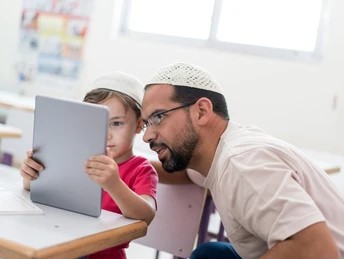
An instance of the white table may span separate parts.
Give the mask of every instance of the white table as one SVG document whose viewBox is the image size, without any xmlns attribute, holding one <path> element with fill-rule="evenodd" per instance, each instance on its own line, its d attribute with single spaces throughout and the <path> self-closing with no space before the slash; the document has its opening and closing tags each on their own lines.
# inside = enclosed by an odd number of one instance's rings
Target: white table
<svg viewBox="0 0 344 259">
<path fill-rule="evenodd" d="M 20 138 L 22 135 L 22 130 L 18 129 L 19 128 L 14 127 L 4 124 L 0 123 L 0 138 Z"/>
<path fill-rule="evenodd" d="M 0 107 L 5 108 L 13 108 L 32 112 L 34 111 L 35 103 L 35 99 L 32 97 L 25 96 L 17 94 L 12 92 L 0 91 Z"/>
<path fill-rule="evenodd" d="M 329 174 L 338 173 L 342 171 L 343 171 L 344 161 L 344 157 L 340 155 L 327 152 L 325 152 L 309 149 L 302 149 L 305 153 L 308 156 L 312 159 Z"/>
<path fill-rule="evenodd" d="M 4 155 L 1 162 L 8 164 L 20 164 L 25 157 L 25 154 L 27 150 L 31 149 L 32 145 L 32 136 L 33 124 L 35 101 L 35 97 L 24 96 L 14 92 L 6 91 L 0 91 L 0 108 L 6 109 L 6 125 L 9 126 L 14 127 L 21 130 L 20 139 L 18 138 L 19 133 L 17 138 L 14 138 L 14 134 L 9 135 L 8 133 L 3 132 L 2 136 L 3 138 L 1 141 L 1 151 Z"/>
<path fill-rule="evenodd" d="M 41 215 L 0 215 L 0 258 L 74 258 L 89 254 L 98 251 L 144 236 L 147 230 L 147 226 L 145 222 L 136 220 L 132 220 L 120 215 L 103 210 L 100 218 L 95 218 L 43 205 L 37 204 L 45 213 Z M 2 190 L 9 190 L 17 192 L 25 197 L 29 198 L 29 193 L 22 188 L 22 180 L 17 169 L 8 166 L 0 165 L 0 195 Z"/>
<path fill-rule="evenodd" d="M 314 161 L 324 168 L 327 173 L 329 173 L 329 175 L 331 179 L 338 188 L 344 193 L 344 156 L 342 155 L 329 153 L 327 152 L 322 152 L 311 150 L 305 150 L 307 155 L 308 155 L 315 160 Z"/>
</svg>

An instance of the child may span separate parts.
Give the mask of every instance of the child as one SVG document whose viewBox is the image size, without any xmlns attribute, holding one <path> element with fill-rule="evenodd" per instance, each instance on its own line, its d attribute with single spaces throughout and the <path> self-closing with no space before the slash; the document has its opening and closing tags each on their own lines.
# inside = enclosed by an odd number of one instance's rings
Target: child
<svg viewBox="0 0 344 259">
<path fill-rule="evenodd" d="M 85 102 L 101 104 L 108 107 L 109 111 L 109 124 L 107 144 L 107 155 L 95 155 L 89 158 L 85 163 L 85 170 L 89 177 L 103 188 L 102 207 L 103 209 L 122 214 L 127 217 L 131 218 L 144 220 L 148 225 L 154 217 L 156 208 L 155 199 L 156 187 L 158 180 L 157 174 L 155 170 L 148 160 L 142 157 L 134 156 L 133 151 L 134 136 L 142 130 L 141 113 L 141 101 L 143 94 L 143 85 L 137 78 L 121 72 L 114 72 L 96 79 L 92 86 L 94 89 L 87 93 L 84 99 Z M 33 151 L 28 151 L 27 156 L 22 165 L 20 170 L 21 174 L 24 179 L 24 188 L 30 190 L 30 182 L 38 177 L 44 167 L 32 159 Z M 104 250 L 88 256 L 88 258 L 115 258 L 117 259 L 126 258 L 124 248 L 128 248 L 128 243 L 119 246 Z"/>
</svg>

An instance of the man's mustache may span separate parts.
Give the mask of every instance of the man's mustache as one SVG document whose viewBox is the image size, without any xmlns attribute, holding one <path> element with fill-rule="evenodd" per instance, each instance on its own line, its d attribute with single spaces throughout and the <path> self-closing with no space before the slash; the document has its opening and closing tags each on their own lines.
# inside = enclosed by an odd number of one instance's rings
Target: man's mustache
<svg viewBox="0 0 344 259">
<path fill-rule="evenodd" d="M 148 144 L 150 145 L 150 149 L 157 148 L 168 148 L 165 144 L 161 143 L 151 142 Z"/>
</svg>

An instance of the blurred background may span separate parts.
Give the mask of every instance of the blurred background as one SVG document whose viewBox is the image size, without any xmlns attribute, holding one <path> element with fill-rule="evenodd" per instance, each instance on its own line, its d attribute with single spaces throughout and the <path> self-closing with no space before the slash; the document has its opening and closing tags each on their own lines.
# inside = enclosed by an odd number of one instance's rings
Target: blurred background
<svg viewBox="0 0 344 259">
<path fill-rule="evenodd" d="M 12 0 L 0 2 L 0 124 L 1 140 L 0 146 L 1 162 L 10 165 L 19 166 L 32 143 L 34 98 L 37 94 L 82 100 L 94 79 L 108 71 L 119 70 L 135 75 L 145 82 L 160 67 L 176 62 L 186 62 L 198 65 L 212 73 L 224 90 L 231 119 L 240 123 L 259 126 L 271 134 L 306 150 L 329 173 L 336 184 L 344 191 L 343 173 L 338 173 L 344 164 L 344 15 L 344 1 L 335 0 L 181 0 Z M 156 250 L 133 243 L 128 250 L 128 258 L 154 258 Z M 139 136 L 135 144 L 135 151 L 152 159 L 156 158 Z M 220 220 L 215 213 L 208 228 L 217 230 Z M 160 258 L 172 258 L 167 254 L 161 253 Z"/>
<path fill-rule="evenodd" d="M 40 0 L 14 0 L 0 2 L 0 31 L 1 35 L 0 62 L 0 90 L 13 92 L 28 96 L 39 94 L 81 99 L 95 78 L 108 71 L 119 70 L 134 74 L 144 81 L 161 66 L 180 61 L 197 64 L 212 73 L 224 90 L 232 119 L 243 124 L 253 124 L 263 128 L 273 135 L 301 147 L 344 154 L 344 78 L 343 74 L 344 60 L 344 16 L 344 2 L 339 0 L 270 1 L 193 0 L 173 1 L 133 0 L 129 1 L 115 0 L 84 1 Z"/>
</svg>

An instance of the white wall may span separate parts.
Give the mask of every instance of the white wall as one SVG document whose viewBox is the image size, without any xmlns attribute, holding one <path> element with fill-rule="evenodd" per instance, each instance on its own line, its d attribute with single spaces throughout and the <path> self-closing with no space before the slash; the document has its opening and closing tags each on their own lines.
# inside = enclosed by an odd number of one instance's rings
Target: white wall
<svg viewBox="0 0 344 259">
<path fill-rule="evenodd" d="M 274 135 L 300 146 L 327 151 L 344 153 L 344 92 L 343 88 L 344 82 L 342 70 L 344 66 L 344 52 L 342 48 L 344 44 L 344 18 L 342 14 L 344 10 L 344 2 L 340 0 L 330 0 L 329 22 L 323 60 L 316 63 L 306 63 L 268 58 L 258 56 L 246 55 L 216 50 L 177 46 L 160 42 L 142 41 L 121 36 L 113 37 L 114 6 L 119 0 L 94 1 L 94 8 L 89 33 L 84 52 L 85 60 L 80 80 L 80 87 L 72 93 L 80 99 L 92 80 L 100 74 L 110 70 L 122 70 L 136 75 L 144 81 L 159 67 L 177 61 L 183 61 L 197 64 L 205 68 L 213 74 L 225 90 L 225 94 L 229 104 L 229 109 L 232 119 L 247 124 L 255 124 L 265 129 Z M 0 85 L 13 81 L 9 66 L 13 65 L 13 59 L 9 53 L 13 53 L 17 42 L 17 33 L 20 8 L 20 0 L 0 1 L 0 18 L 12 14 L 7 24 L 0 23 L 0 31 L 2 35 L 2 41 L 6 49 L 1 47 L 0 68 L 7 73 L 0 75 Z M 333 108 L 333 99 L 337 97 L 337 106 Z"/>
<path fill-rule="evenodd" d="M 20 24 L 20 18 L 21 14 L 20 12 L 21 4 L 21 0 L 16 0 L 12 1 L 0 1 L 0 33 L 1 37 L 0 44 L 0 85 L 1 89 L 10 89 L 15 83 L 15 72 L 14 61 L 16 57 L 17 49 L 17 45 L 19 37 L 18 29 Z"/>
</svg>

